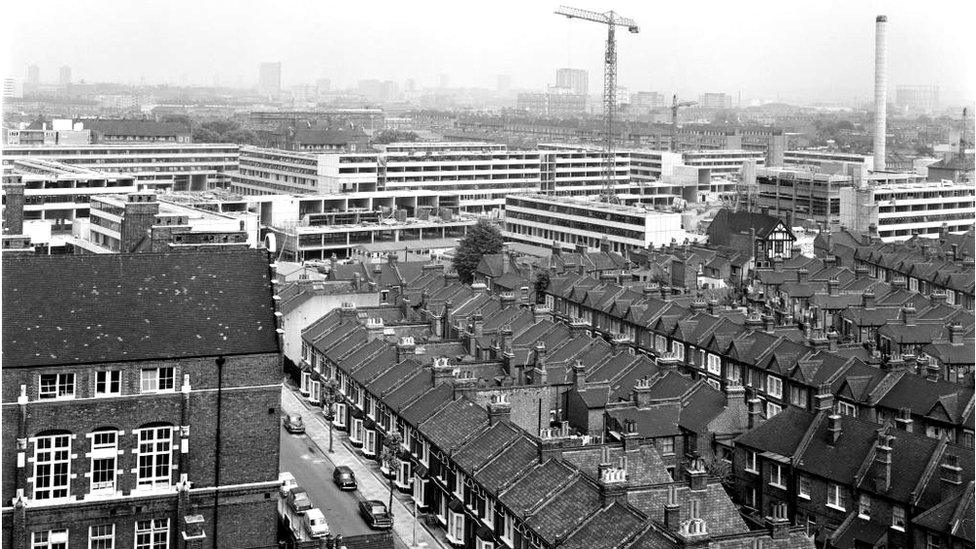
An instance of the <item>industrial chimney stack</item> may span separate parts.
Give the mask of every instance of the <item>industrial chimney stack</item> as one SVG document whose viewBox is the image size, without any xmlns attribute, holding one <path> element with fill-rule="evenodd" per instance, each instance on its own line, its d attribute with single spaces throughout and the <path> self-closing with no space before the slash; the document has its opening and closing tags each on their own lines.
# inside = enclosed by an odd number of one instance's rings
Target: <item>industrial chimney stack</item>
<svg viewBox="0 0 976 549">
<path fill-rule="evenodd" d="M 884 14 L 876 17 L 875 101 L 874 159 L 874 171 L 886 171 L 886 146 L 887 82 L 887 58 L 886 35 L 887 18 Z"/>
</svg>

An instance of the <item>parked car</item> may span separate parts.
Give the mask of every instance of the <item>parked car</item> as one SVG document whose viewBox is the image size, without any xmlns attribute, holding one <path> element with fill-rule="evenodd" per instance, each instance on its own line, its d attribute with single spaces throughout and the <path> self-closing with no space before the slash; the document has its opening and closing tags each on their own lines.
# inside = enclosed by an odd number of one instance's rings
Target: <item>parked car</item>
<svg viewBox="0 0 976 549">
<path fill-rule="evenodd" d="M 392 518 L 384 503 L 378 500 L 362 500 L 359 505 L 359 510 L 361 515 L 370 527 L 376 529 L 388 529 L 392 528 L 393 524 Z"/>
<path fill-rule="evenodd" d="M 281 482 L 279 489 L 282 497 L 287 497 L 291 489 L 298 487 L 297 482 L 294 477 L 290 472 L 281 472 L 279 475 L 279 482 Z"/>
<path fill-rule="evenodd" d="M 295 487 L 290 490 L 287 497 L 287 503 L 292 510 L 297 513 L 302 513 L 313 508 L 311 501 L 307 493 L 303 488 Z"/>
<path fill-rule="evenodd" d="M 301 416 L 294 414 L 289 414 L 283 418 L 284 428 L 290 433 L 305 433 L 305 426 Z"/>
<path fill-rule="evenodd" d="M 302 521 L 305 529 L 311 537 L 316 538 L 325 537 L 329 532 L 329 528 L 325 518 L 321 510 L 317 508 L 312 508 L 304 513 Z"/>
<path fill-rule="evenodd" d="M 357 490 L 357 482 L 353 471 L 347 466 L 339 466 L 335 468 L 333 475 L 333 480 L 338 487 L 343 490 Z"/>
</svg>

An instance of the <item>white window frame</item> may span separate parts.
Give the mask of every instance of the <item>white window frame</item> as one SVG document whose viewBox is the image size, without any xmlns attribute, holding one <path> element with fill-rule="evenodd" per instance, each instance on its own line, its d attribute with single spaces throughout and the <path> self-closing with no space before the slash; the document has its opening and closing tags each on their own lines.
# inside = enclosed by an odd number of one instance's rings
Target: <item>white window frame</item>
<svg viewBox="0 0 976 549">
<path fill-rule="evenodd" d="M 790 390 L 790 404 L 803 408 L 805 408 L 807 403 L 807 395 L 806 388 L 798 385 L 791 385 Z"/>
<path fill-rule="evenodd" d="M 427 480 L 420 477 L 416 472 L 413 479 L 412 497 L 417 507 L 422 508 L 426 507 L 424 497 L 426 489 Z"/>
<path fill-rule="evenodd" d="M 828 483 L 827 488 L 827 500 L 826 507 L 841 511 L 846 511 L 846 509 L 843 505 L 843 500 L 841 492 L 841 486 L 833 483 Z"/>
<path fill-rule="evenodd" d="M 892 511 L 892 515 L 891 528 L 903 532 L 905 531 L 905 526 L 907 522 L 905 508 L 898 505 L 893 505 L 891 509 Z"/>
<path fill-rule="evenodd" d="M 95 397 L 121 396 L 121 370 L 100 370 L 95 373 L 96 378 L 95 387 Z"/>
<path fill-rule="evenodd" d="M 776 463 L 772 463 L 770 469 L 769 468 L 770 474 L 769 485 L 778 488 L 786 490 L 786 487 L 783 481 L 783 468 L 782 464 Z"/>
<path fill-rule="evenodd" d="M 872 504 L 870 496 L 866 494 L 860 494 L 858 501 L 858 518 L 866 520 L 870 520 L 871 516 L 871 508 Z"/>
<path fill-rule="evenodd" d="M 173 440 L 174 429 L 170 426 L 158 426 L 138 429 L 136 433 L 137 439 L 137 459 L 136 464 L 137 490 L 158 490 L 172 487 L 174 445 Z M 166 467 L 166 475 L 161 474 L 157 471 L 162 466 Z M 150 474 L 144 476 L 144 469 L 149 469 Z"/>
<path fill-rule="evenodd" d="M 502 510 L 503 516 L 501 523 L 501 531 L 498 538 L 511 548 L 513 545 L 514 519 L 512 515 Z"/>
<path fill-rule="evenodd" d="M 100 430 L 90 434 L 91 445 L 90 460 L 90 494 L 99 496 L 106 495 L 114 495 L 117 491 L 118 469 L 118 449 L 119 435 L 117 431 L 109 430 Z M 96 482 L 96 473 L 100 470 L 111 473 L 111 481 L 104 480 Z M 106 462 L 110 465 L 107 469 L 96 466 Z"/>
<path fill-rule="evenodd" d="M 362 444 L 363 432 L 363 423 L 362 419 L 353 417 L 350 424 L 349 431 L 349 438 L 350 442 L 357 444 Z"/>
<path fill-rule="evenodd" d="M 346 404 L 343 402 L 337 402 L 333 404 L 332 416 L 333 418 L 333 425 L 341 429 L 345 429 L 347 427 L 346 420 Z"/>
<path fill-rule="evenodd" d="M 675 439 L 672 435 L 672 437 L 662 437 L 658 439 L 660 442 L 660 451 L 662 455 L 673 455 L 675 452 Z M 670 452 L 667 448 L 669 442 L 670 444 Z"/>
<path fill-rule="evenodd" d="M 800 474 L 797 479 L 797 493 L 798 497 L 808 500 L 811 500 L 810 492 L 812 489 L 812 482 L 810 478 L 805 475 Z M 806 483 L 806 490 L 804 490 L 804 483 Z"/>
<path fill-rule="evenodd" d="M 746 452 L 746 458 L 745 471 L 755 474 L 758 474 L 758 468 L 757 453 L 748 449 Z"/>
<path fill-rule="evenodd" d="M 449 509 L 448 510 L 448 525 L 446 535 L 446 537 L 450 542 L 464 545 L 464 521 L 465 517 L 464 513 L 457 513 Z M 455 536 L 454 533 L 460 533 L 460 537 Z"/>
<path fill-rule="evenodd" d="M 492 541 L 488 541 L 477 538 L 476 541 L 476 549 L 494 549 L 494 544 Z"/>
<path fill-rule="evenodd" d="M 711 353 L 707 353 L 706 357 L 707 363 L 707 371 L 711 374 L 718 376 L 722 375 L 721 374 L 721 358 L 717 355 Z"/>
<path fill-rule="evenodd" d="M 143 368 L 140 373 L 140 393 L 154 393 L 175 392 L 175 384 L 176 373 L 174 367 L 158 367 L 154 368 Z M 161 375 L 168 371 L 171 375 L 165 376 Z"/>
<path fill-rule="evenodd" d="M 368 429 L 364 427 L 363 430 L 363 435 L 362 454 L 369 456 L 375 456 L 377 452 L 376 445 L 377 447 L 377 435 L 375 429 Z"/>
<path fill-rule="evenodd" d="M 735 384 L 741 382 L 741 376 L 740 369 L 734 365 L 730 364 L 726 372 L 726 380 Z"/>
<path fill-rule="evenodd" d="M 426 467 L 430 466 L 429 462 L 430 452 L 429 445 L 426 440 L 420 439 L 419 444 L 420 454 L 418 460 Z"/>
<path fill-rule="evenodd" d="M 837 403 L 837 413 L 847 416 L 852 417 L 857 417 L 857 407 L 854 405 L 844 401 L 838 400 Z"/>
<path fill-rule="evenodd" d="M 484 512 L 481 518 L 483 523 L 494 531 L 495 525 L 494 526 L 495 511 L 495 503 L 486 494 L 484 497 Z"/>
<path fill-rule="evenodd" d="M 58 434 L 36 437 L 35 441 L 33 483 L 33 499 L 38 501 L 45 500 L 59 501 L 69 498 L 71 494 L 71 470 L 72 434 Z M 47 479 L 46 486 L 41 486 L 41 479 Z"/>
<path fill-rule="evenodd" d="M 139 520 L 134 524 L 135 534 L 134 542 L 135 544 L 135 549 L 168 549 L 169 545 L 169 518 L 156 518 L 158 519 Z"/>
<path fill-rule="evenodd" d="M 766 402 L 766 415 L 767 419 L 771 418 L 778 414 L 782 411 L 782 406 L 776 403 L 770 402 Z"/>
<path fill-rule="evenodd" d="M 54 530 L 38 531 L 32 532 L 31 539 L 31 549 L 68 549 L 69 538 L 68 529 L 58 529 Z"/>
<path fill-rule="evenodd" d="M 766 391 L 767 395 L 778 399 L 782 399 L 783 384 L 783 380 L 776 376 L 771 375 L 767 375 Z"/>
<path fill-rule="evenodd" d="M 463 501 L 464 501 L 464 474 L 459 471 L 455 470 L 455 478 L 453 494 Z"/>
<path fill-rule="evenodd" d="M 683 343 L 679 341 L 674 341 L 672 344 L 672 349 L 676 357 L 683 363 L 685 359 L 685 348 Z"/>
<path fill-rule="evenodd" d="M 58 373 L 40 374 L 38 380 L 38 400 L 59 400 L 74 399 L 77 386 L 75 382 L 76 378 L 74 373 L 69 372 L 67 373 Z M 46 377 L 49 381 L 53 375 L 53 387 L 48 383 L 44 382 Z"/>
<path fill-rule="evenodd" d="M 110 524 L 105 524 L 93 525 L 89 527 L 88 545 L 88 549 L 114 549 L 115 545 L 115 523 Z M 109 529 L 108 533 L 100 532 L 96 533 L 96 529 L 107 528 Z"/>
</svg>

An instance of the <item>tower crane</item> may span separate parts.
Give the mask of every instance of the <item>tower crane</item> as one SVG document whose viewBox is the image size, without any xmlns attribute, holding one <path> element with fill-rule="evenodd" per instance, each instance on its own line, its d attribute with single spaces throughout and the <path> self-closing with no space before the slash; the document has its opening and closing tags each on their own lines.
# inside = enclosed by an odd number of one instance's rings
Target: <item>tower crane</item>
<svg viewBox="0 0 976 549">
<path fill-rule="evenodd" d="M 615 165 L 613 127 L 613 120 L 616 102 L 617 62 L 615 31 L 616 26 L 627 27 L 628 31 L 635 34 L 639 32 L 639 28 L 636 22 L 629 18 L 623 17 L 613 11 L 601 13 L 564 6 L 560 6 L 554 13 L 571 19 L 575 18 L 598 23 L 606 25 L 608 30 L 605 55 L 604 93 L 603 97 L 606 159 L 605 166 L 604 186 L 601 193 L 601 199 L 609 203 L 617 203 L 614 180 L 615 174 Z"/>
<path fill-rule="evenodd" d="M 678 101 L 676 93 L 673 97 L 671 108 L 671 135 L 669 151 L 675 151 L 676 147 L 677 117 L 678 109 L 682 107 L 688 107 L 696 105 L 697 101 Z"/>
</svg>

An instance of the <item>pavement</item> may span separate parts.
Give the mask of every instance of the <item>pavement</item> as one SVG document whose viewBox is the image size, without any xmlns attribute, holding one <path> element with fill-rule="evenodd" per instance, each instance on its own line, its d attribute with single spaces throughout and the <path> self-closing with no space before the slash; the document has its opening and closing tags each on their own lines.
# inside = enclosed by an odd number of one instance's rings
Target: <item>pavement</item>
<svg viewBox="0 0 976 549">
<path fill-rule="evenodd" d="M 280 470 L 292 472 L 299 484 L 307 490 L 314 504 L 322 509 L 331 527 L 329 508 L 338 517 L 334 529 L 345 536 L 364 533 L 361 528 L 369 529 L 359 516 L 357 507 L 359 499 L 376 499 L 386 503 L 389 499 L 389 481 L 380 473 L 378 464 L 361 456 L 349 445 L 346 433 L 334 430 L 334 453 L 329 453 L 329 428 L 320 410 L 311 408 L 304 399 L 294 393 L 291 387 L 284 385 L 282 397 L 282 409 L 284 413 L 301 415 L 306 426 L 305 436 L 282 434 Z M 420 521 L 415 521 L 412 501 L 408 494 L 394 493 L 393 505 L 394 523 L 394 546 L 400 549 L 449 549 L 449 545 L 443 542 Z M 341 492 L 332 482 L 332 471 L 339 465 L 349 466 L 356 476 L 358 487 L 356 492 Z M 358 521 L 358 525 L 351 524 L 352 518 L 344 518 L 351 514 Z M 347 521 L 350 532 L 342 530 Z"/>
</svg>

